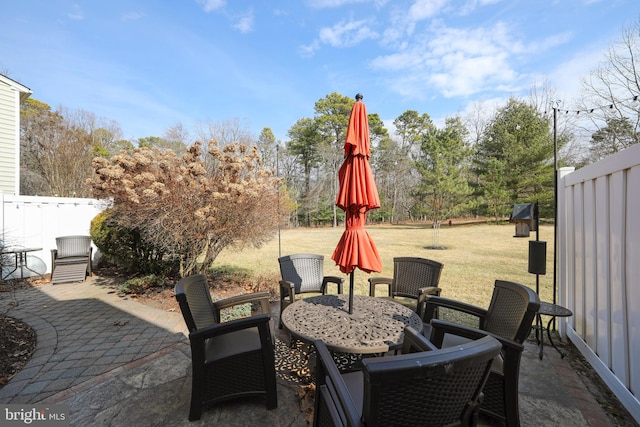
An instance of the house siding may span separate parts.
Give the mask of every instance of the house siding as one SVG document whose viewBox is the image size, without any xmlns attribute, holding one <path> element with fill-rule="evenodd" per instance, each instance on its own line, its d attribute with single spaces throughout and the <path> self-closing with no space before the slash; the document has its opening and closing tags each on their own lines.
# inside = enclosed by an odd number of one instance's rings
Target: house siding
<svg viewBox="0 0 640 427">
<path fill-rule="evenodd" d="M 18 159 L 19 129 L 19 113 L 18 109 L 19 101 L 19 95 L 18 91 L 0 80 L 0 191 L 6 194 L 17 194 L 18 190 L 18 172 L 19 163 Z"/>
</svg>

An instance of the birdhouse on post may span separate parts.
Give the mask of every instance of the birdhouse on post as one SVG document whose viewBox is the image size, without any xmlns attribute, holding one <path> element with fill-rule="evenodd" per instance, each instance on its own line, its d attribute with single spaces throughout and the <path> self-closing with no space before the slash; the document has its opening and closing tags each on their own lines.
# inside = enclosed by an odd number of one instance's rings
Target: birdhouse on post
<svg viewBox="0 0 640 427">
<path fill-rule="evenodd" d="M 515 223 L 516 233 L 513 237 L 529 237 L 531 231 L 537 231 L 537 224 L 534 213 L 535 203 L 526 203 L 524 204 L 515 204 L 509 220 L 510 223 Z"/>
</svg>

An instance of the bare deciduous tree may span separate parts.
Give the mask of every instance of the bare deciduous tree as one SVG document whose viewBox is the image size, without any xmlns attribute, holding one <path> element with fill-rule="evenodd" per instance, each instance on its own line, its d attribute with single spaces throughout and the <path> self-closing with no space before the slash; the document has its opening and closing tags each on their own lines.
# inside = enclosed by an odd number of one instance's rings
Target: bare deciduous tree
<svg viewBox="0 0 640 427">
<path fill-rule="evenodd" d="M 90 134 L 85 128 L 87 116 L 80 114 L 73 120 L 66 118 L 62 111 L 51 111 L 48 105 L 37 100 L 27 99 L 22 107 L 21 116 L 21 171 L 22 177 L 21 194 L 55 195 L 67 197 L 74 196 L 84 197 L 90 195 L 90 188 L 86 186 L 85 181 L 91 174 L 91 159 L 95 156 L 96 150 Z"/>
<path fill-rule="evenodd" d="M 589 77 L 583 80 L 583 96 L 581 108 L 585 110 L 592 124 L 591 133 L 594 127 L 603 135 L 604 128 L 612 138 L 617 138 L 617 144 L 605 138 L 598 138 L 592 139 L 591 144 L 602 144 L 609 147 L 618 145 L 620 149 L 639 142 L 640 128 L 640 57 L 640 19 L 632 25 L 623 29 L 621 39 L 610 46 L 603 61 L 591 72 Z M 598 154 L 612 154 L 604 147 L 591 147 L 591 157 L 588 161 L 598 161 Z M 624 122 L 629 124 L 632 129 L 622 126 L 625 130 L 626 135 L 618 135 L 616 131 L 617 127 L 610 124 Z M 628 145 L 620 145 L 620 141 L 627 141 Z"/>
</svg>

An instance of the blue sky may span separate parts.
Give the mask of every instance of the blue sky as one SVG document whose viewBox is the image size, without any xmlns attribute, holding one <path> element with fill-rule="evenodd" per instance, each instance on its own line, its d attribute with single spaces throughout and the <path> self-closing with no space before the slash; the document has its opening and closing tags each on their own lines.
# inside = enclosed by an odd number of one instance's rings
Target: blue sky
<svg viewBox="0 0 640 427">
<path fill-rule="evenodd" d="M 463 114 L 480 101 L 493 106 L 510 96 L 526 96 L 533 82 L 547 79 L 567 107 L 579 93 L 580 81 L 603 57 L 608 46 L 621 37 L 622 30 L 640 20 L 639 0 L 305 0 L 294 1 L 251 0 L 111 0 L 107 1 L 25 0 L 3 2 L 0 15 L 0 71 L 34 91 L 32 98 L 71 110 L 84 110 L 119 123 L 126 139 L 163 135 L 166 129 L 180 122 L 195 136 L 197 125 L 237 120 L 257 135 L 263 127 L 270 127 L 279 139 L 286 141 L 288 128 L 299 118 L 314 116 L 314 103 L 333 91 L 352 97 L 362 92 L 369 113 L 378 113 L 387 124 L 408 109 L 429 114 L 437 124 L 450 115 Z"/>
</svg>

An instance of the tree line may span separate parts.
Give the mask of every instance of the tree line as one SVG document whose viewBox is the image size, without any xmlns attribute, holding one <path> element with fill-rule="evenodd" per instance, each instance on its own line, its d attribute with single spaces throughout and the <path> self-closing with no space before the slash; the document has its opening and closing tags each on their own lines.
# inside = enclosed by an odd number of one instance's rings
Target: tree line
<svg viewBox="0 0 640 427">
<path fill-rule="evenodd" d="M 514 203 L 539 201 L 542 216 L 553 216 L 554 164 L 581 167 L 638 142 L 640 119 L 640 77 L 634 65 L 640 57 L 640 23 L 624 30 L 621 39 L 612 45 L 603 61 L 583 82 L 583 92 L 576 109 L 564 110 L 557 105 L 554 90 L 545 82 L 533 85 L 527 98 L 512 97 L 504 104 L 489 111 L 479 103 L 471 113 L 447 118 L 437 125 L 427 112 L 407 110 L 394 119 L 391 132 L 376 112 L 368 114 L 372 152 L 371 164 L 380 194 L 381 208 L 370 212 L 368 219 L 374 222 L 432 221 L 437 223 L 451 217 L 488 216 L 499 219 L 509 214 Z M 278 141 L 267 126 L 256 136 L 238 120 L 199 124 L 193 138 L 180 123 L 168 128 L 164 135 L 125 140 L 117 123 L 83 111 L 54 110 L 48 105 L 30 97 L 21 106 L 21 194 L 93 197 L 97 193 L 87 180 L 95 177 L 94 158 L 108 159 L 144 147 L 185 155 L 197 139 L 203 153 L 208 153 L 209 144 L 222 147 L 234 144 L 257 147 L 261 167 L 272 170 L 272 178 L 281 180 L 279 206 L 290 226 L 338 225 L 344 214 L 333 204 L 337 188 L 337 172 L 342 160 L 345 134 L 353 99 L 338 93 L 329 93 L 314 104 L 314 116 L 299 119 L 289 127 L 286 141 Z M 204 163 L 213 162 L 210 156 L 202 155 Z"/>
</svg>

